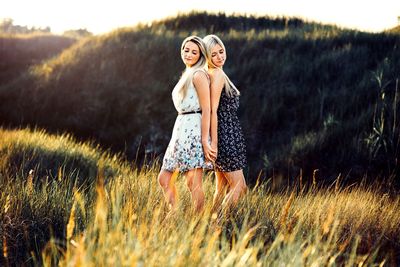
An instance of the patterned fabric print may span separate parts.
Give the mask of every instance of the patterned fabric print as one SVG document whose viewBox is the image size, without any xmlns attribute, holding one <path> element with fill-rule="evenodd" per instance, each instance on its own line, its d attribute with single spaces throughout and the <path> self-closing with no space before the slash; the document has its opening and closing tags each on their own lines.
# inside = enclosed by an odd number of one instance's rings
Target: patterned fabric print
<svg viewBox="0 0 400 267">
<path fill-rule="evenodd" d="M 181 99 L 181 98 L 178 91 L 174 89 L 172 93 L 172 97 L 174 105 L 178 113 L 201 110 L 201 109 L 198 97 L 197 92 L 193 84 L 194 83 L 191 83 L 187 91 L 187 93 L 184 99 Z"/>
<path fill-rule="evenodd" d="M 201 114 L 197 113 L 198 114 L 192 114 L 178 115 L 178 116 L 175 122 L 171 139 L 164 156 L 162 168 L 169 171 L 173 171 L 178 168 L 182 172 L 197 168 L 201 168 L 212 169 L 212 162 L 205 162 L 201 139 Z M 196 90 L 193 84 L 191 84 L 184 99 L 183 100 L 179 99 L 178 93 L 174 91 L 172 92 L 172 96 L 175 107 L 178 112 L 185 112 L 201 110 Z"/>
<path fill-rule="evenodd" d="M 220 100 L 217 113 L 218 119 L 218 155 L 215 164 L 216 171 L 230 172 L 242 169 L 246 166 L 246 150 L 245 141 L 237 114 L 237 111 L 239 107 L 239 94 L 232 97 L 227 96 L 223 87 L 221 94 Z"/>
</svg>

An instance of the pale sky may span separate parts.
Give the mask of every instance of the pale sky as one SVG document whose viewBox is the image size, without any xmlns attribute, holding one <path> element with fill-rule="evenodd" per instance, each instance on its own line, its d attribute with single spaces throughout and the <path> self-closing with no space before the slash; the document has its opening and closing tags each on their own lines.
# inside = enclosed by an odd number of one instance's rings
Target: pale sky
<svg viewBox="0 0 400 267">
<path fill-rule="evenodd" d="M 42 27 L 50 26 L 53 33 L 61 33 L 66 30 L 84 28 L 96 34 L 106 33 L 118 27 L 133 26 L 140 22 L 149 22 L 153 20 L 175 15 L 179 12 L 185 12 L 193 10 L 216 12 L 221 11 L 227 13 L 247 14 L 275 16 L 298 17 L 311 21 L 333 24 L 343 27 L 365 31 L 376 32 L 397 26 L 400 13 L 400 0 L 259 0 L 195 0 L 144 0 L 140 1 L 132 0 L 20 0 L 0 0 L 0 18 L 12 18 L 16 25 Z"/>
</svg>

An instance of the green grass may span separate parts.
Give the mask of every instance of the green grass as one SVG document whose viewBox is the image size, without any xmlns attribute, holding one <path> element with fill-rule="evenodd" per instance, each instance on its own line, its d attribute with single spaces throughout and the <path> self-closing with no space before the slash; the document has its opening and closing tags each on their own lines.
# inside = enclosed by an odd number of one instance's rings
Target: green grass
<svg viewBox="0 0 400 267">
<path fill-rule="evenodd" d="M 316 184 L 306 190 L 298 187 L 281 192 L 272 192 L 269 181 L 261 181 L 251 188 L 236 208 L 222 212 L 211 213 L 211 204 L 214 182 L 212 172 L 204 175 L 204 186 L 207 202 L 202 215 L 194 214 L 184 177 L 177 177 L 179 201 L 177 212 L 170 214 L 156 179 L 159 169 L 159 164 L 145 164 L 139 169 L 117 156 L 105 152 L 89 143 L 79 143 L 67 135 L 50 135 L 45 132 L 23 129 L 12 131 L 0 130 L 0 182 L 2 190 L 0 196 L 1 237 L 0 264 L 5 265 L 22 264 L 51 266 L 55 265 L 92 266 L 261 266 L 376 266 L 380 264 L 395 265 L 399 263 L 400 221 L 400 197 L 389 193 L 389 189 L 377 186 L 355 185 L 342 188 L 339 182 L 329 188 L 319 188 Z M 86 173 L 81 178 L 90 182 L 79 185 L 76 178 L 77 173 Z M 26 170 L 32 167 L 36 171 L 30 176 Z M 78 158 L 77 163 L 68 163 Z M 53 158 L 52 163 L 44 163 Z"/>
</svg>

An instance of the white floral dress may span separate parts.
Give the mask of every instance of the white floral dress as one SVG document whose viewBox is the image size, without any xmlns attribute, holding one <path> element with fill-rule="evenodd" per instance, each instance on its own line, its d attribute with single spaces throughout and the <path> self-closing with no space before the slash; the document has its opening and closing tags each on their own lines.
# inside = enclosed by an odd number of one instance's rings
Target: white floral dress
<svg viewBox="0 0 400 267">
<path fill-rule="evenodd" d="M 172 98 L 176 109 L 178 113 L 173 130 L 171 139 L 164 155 L 162 169 L 167 170 L 172 172 L 177 169 L 182 172 L 197 168 L 213 169 L 212 162 L 206 162 L 204 156 L 201 139 L 201 113 L 179 114 L 189 112 L 200 111 L 201 109 L 197 93 L 192 82 L 188 88 L 187 93 L 184 99 L 180 99 L 179 94 L 175 88 L 172 94 Z"/>
</svg>

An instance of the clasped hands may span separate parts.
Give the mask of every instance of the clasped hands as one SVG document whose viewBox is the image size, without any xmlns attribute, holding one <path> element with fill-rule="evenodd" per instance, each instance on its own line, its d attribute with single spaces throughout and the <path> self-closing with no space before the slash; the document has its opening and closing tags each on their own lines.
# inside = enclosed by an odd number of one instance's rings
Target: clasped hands
<svg viewBox="0 0 400 267">
<path fill-rule="evenodd" d="M 208 161 L 215 162 L 215 159 L 216 161 L 218 151 L 217 150 L 217 146 L 213 146 L 206 142 L 207 143 L 203 143 L 203 148 L 205 159 Z"/>
</svg>

